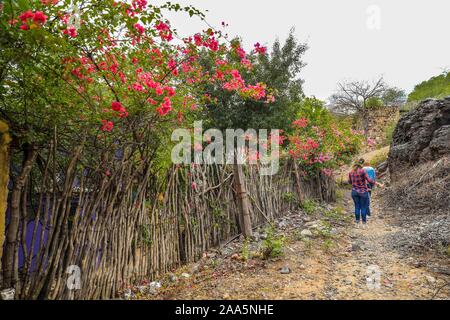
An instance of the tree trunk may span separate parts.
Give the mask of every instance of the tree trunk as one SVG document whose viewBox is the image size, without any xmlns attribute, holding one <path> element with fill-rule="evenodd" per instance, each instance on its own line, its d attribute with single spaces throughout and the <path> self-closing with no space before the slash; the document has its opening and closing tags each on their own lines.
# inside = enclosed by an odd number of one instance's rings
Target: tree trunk
<svg viewBox="0 0 450 320">
<path fill-rule="evenodd" d="M 252 226 L 249 208 L 249 201 L 245 185 L 244 176 L 241 164 L 238 164 L 236 160 L 233 167 L 234 171 L 234 179 L 236 191 L 236 196 L 238 203 L 238 207 L 240 216 L 242 233 L 244 237 L 248 238 L 252 236 Z"/>
<path fill-rule="evenodd" d="M 17 280 L 17 274 L 18 266 L 15 262 L 15 253 L 19 243 L 18 233 L 19 229 L 20 213 L 20 205 L 21 195 L 23 188 L 31 170 L 37 155 L 37 149 L 32 145 L 24 146 L 23 163 L 21 172 L 18 177 L 14 180 L 13 189 L 11 193 L 10 222 L 7 229 L 6 238 L 6 243 L 4 255 L 3 273 L 4 287 L 15 287 Z"/>
<path fill-rule="evenodd" d="M 298 166 L 295 160 L 293 160 L 295 176 L 296 186 L 297 190 L 298 198 L 300 205 L 304 202 L 304 194 L 302 190 L 301 185 L 300 175 L 298 170 Z"/>
<path fill-rule="evenodd" d="M 3 245 L 5 238 L 6 213 L 7 205 L 8 190 L 9 176 L 9 147 L 10 137 L 8 131 L 8 125 L 4 122 L 0 120 L 0 263 L 1 265 L 3 250 Z M 0 284 L 2 282 L 0 278 Z"/>
</svg>

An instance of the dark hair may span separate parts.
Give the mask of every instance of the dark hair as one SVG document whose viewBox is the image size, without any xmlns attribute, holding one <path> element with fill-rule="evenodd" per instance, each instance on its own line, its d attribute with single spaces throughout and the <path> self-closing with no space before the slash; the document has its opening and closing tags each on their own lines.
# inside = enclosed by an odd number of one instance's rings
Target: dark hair
<svg viewBox="0 0 450 320">
<path fill-rule="evenodd" d="M 362 169 L 362 163 L 361 165 L 360 161 L 356 161 L 353 165 L 353 171 L 357 172 L 359 169 Z"/>
</svg>

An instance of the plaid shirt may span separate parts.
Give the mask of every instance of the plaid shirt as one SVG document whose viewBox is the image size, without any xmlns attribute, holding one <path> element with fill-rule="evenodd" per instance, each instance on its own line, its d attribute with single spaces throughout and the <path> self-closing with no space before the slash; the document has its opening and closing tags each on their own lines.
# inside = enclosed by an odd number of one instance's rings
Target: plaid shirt
<svg viewBox="0 0 450 320">
<path fill-rule="evenodd" d="M 349 183 L 352 184 L 352 189 L 360 193 L 364 193 L 369 191 L 369 189 L 366 183 L 370 183 L 374 184 L 376 182 L 370 178 L 365 170 L 359 168 L 358 172 L 351 171 L 349 174 Z"/>
</svg>

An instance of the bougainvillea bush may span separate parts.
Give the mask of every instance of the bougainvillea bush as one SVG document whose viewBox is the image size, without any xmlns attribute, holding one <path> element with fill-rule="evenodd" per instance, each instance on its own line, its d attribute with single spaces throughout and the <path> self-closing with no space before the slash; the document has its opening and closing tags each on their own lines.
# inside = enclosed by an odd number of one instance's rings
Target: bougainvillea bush
<svg viewBox="0 0 450 320">
<path fill-rule="evenodd" d="M 334 118 L 331 114 L 324 106 L 323 102 L 314 98 L 305 98 L 300 107 L 297 120 L 293 121 L 292 125 L 294 132 L 288 136 L 288 143 L 287 147 L 289 155 L 298 163 L 304 175 L 312 175 L 320 171 L 327 175 L 332 175 L 333 170 L 346 163 L 351 160 L 352 156 L 357 153 L 364 140 L 363 134 L 352 129 L 350 123 L 346 120 Z"/>
<path fill-rule="evenodd" d="M 18 143 L 31 142 L 35 144 L 44 143 L 52 136 L 55 130 L 76 136 L 79 141 L 88 135 L 97 137 L 96 148 L 109 148 L 113 142 L 130 140 L 139 143 L 144 132 L 150 131 L 154 133 L 154 139 L 164 139 L 169 129 L 177 126 L 214 97 L 205 94 L 202 89 L 205 84 L 213 84 L 233 95 L 235 99 L 251 99 L 263 101 L 274 98 L 267 94 L 266 84 L 260 83 L 246 83 L 240 73 L 250 67 L 251 54 L 265 54 L 265 48 L 259 45 L 255 51 L 245 55 L 241 46 L 227 42 L 219 31 L 208 28 L 190 36 L 180 36 L 163 16 L 164 10 L 179 11 L 187 17 L 198 16 L 203 17 L 203 13 L 192 7 L 169 3 L 161 6 L 155 6 L 145 0 L 123 1 L 102 0 L 96 1 L 54 1 L 50 0 L 32 1 L 5 1 L 1 7 L 1 73 L 2 115 L 10 124 L 13 135 Z M 199 61 L 201 56 L 206 56 L 214 63 L 206 69 Z M 240 54 L 240 59 L 231 61 L 227 58 L 231 52 Z"/>
<path fill-rule="evenodd" d="M 203 14 L 195 8 L 171 3 L 157 6 L 145 0 L 87 0 L 22 0 L 1 2 L 0 7 L 0 116 L 9 126 L 12 138 L 10 152 L 12 189 L 10 193 L 8 224 L 3 261 L 3 277 L 6 287 L 12 287 L 23 280 L 19 296 L 48 296 L 56 272 L 63 272 L 67 259 L 60 260 L 57 252 L 69 255 L 74 252 L 64 250 L 69 245 L 83 245 L 74 238 L 76 232 L 91 224 L 97 224 L 96 231 L 104 232 L 105 239 L 113 235 L 100 226 L 108 225 L 119 233 L 113 245 L 129 248 L 133 239 L 124 235 L 118 221 L 124 219 L 137 225 L 149 217 L 146 206 L 154 205 L 155 194 L 160 191 L 157 179 L 165 181 L 170 160 L 167 154 L 172 129 L 189 124 L 203 105 L 216 98 L 202 90 L 206 84 L 213 84 L 229 94 L 233 100 L 273 100 L 268 87 L 262 83 L 242 80 L 241 72 L 248 69 L 253 55 L 265 55 L 265 48 L 259 45 L 254 51 L 241 55 L 240 59 L 228 60 L 229 55 L 244 50 L 227 41 L 220 32 L 208 27 L 192 35 L 185 35 L 175 32 L 175 27 L 162 15 L 169 10 L 186 16 L 186 21 L 193 16 L 203 18 Z M 37 234 L 40 222 L 46 228 L 51 225 L 47 246 L 32 245 L 26 250 L 45 250 L 46 254 L 34 252 L 17 264 L 16 258 L 21 246 L 18 236 L 23 224 L 28 218 L 37 221 L 34 231 L 20 233 L 25 239 L 27 234 Z M 34 268 L 32 256 L 42 259 L 34 266 L 40 270 L 30 277 L 26 270 Z M 206 57 L 215 63 L 208 66 L 202 65 L 199 57 Z M 92 245 L 98 241 L 98 250 L 106 250 L 97 238 L 89 240 Z M 19 204 L 28 202 L 34 206 L 32 211 Z M 114 268 L 125 270 L 116 260 Z M 105 273 L 99 272 L 98 277 L 110 277 Z M 30 241 L 36 241 L 37 236 L 30 236 Z M 84 213 L 91 212 L 92 218 Z M 19 280 L 19 267 L 22 273 Z"/>
</svg>

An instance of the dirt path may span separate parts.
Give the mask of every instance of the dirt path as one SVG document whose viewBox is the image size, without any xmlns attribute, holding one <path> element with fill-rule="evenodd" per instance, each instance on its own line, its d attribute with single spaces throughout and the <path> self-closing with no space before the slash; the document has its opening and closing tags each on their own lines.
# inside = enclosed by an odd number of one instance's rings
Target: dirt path
<svg viewBox="0 0 450 320">
<path fill-rule="evenodd" d="M 337 207 L 341 206 L 342 210 L 317 208 L 320 212 L 308 217 L 304 214 L 293 214 L 277 224 L 277 234 L 287 236 L 283 247 L 284 255 L 280 258 L 264 260 L 259 257 L 252 257 L 252 253 L 259 252 L 264 241 L 243 245 L 242 241 L 231 245 L 220 253 L 210 253 L 197 263 L 182 268 L 163 281 L 163 286 L 154 295 L 141 295 L 145 299 L 432 299 L 449 299 L 450 295 L 448 286 L 444 286 L 449 280 L 449 276 L 433 274 L 422 267 L 415 267 L 412 258 L 405 258 L 390 248 L 386 239 L 389 234 L 396 231 L 397 227 L 391 224 L 392 219 L 381 211 L 374 199 L 373 213 L 366 229 L 358 229 L 353 225 L 351 211 L 353 205 L 346 192 Z M 317 232 L 317 222 L 321 226 L 322 222 L 328 226 L 326 230 Z M 308 227 L 313 236 L 302 236 L 300 232 Z M 285 274 L 279 270 L 288 267 L 290 272 Z"/>
</svg>

